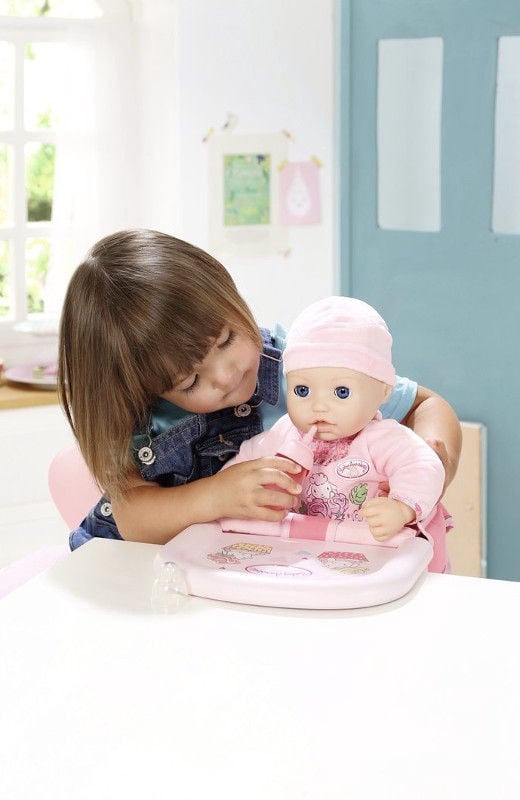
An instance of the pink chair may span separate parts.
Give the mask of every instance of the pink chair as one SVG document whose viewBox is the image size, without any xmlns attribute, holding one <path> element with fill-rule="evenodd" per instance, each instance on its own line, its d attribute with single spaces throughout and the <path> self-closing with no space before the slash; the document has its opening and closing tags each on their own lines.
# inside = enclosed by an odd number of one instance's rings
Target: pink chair
<svg viewBox="0 0 520 800">
<path fill-rule="evenodd" d="M 48 475 L 48 483 L 51 496 L 57 509 L 71 531 L 76 528 L 90 509 L 99 499 L 102 493 L 91 475 L 78 447 L 75 445 L 57 452 L 50 465 Z"/>
<path fill-rule="evenodd" d="M 57 509 L 69 529 L 73 530 L 81 521 L 93 505 L 99 500 L 101 493 L 90 473 L 77 446 L 72 446 L 57 453 L 50 465 L 48 475 L 48 483 L 51 496 Z M 69 544 L 62 544 L 39 548 L 14 562 L 0 569 L 0 599 L 26 582 L 52 566 L 70 554 Z"/>
</svg>

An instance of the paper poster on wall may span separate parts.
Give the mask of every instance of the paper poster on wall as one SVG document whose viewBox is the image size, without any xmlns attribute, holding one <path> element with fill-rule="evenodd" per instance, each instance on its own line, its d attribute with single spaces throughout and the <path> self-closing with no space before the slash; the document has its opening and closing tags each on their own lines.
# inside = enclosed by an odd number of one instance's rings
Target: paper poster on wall
<svg viewBox="0 0 520 800">
<path fill-rule="evenodd" d="M 288 162 L 281 171 L 280 180 L 280 194 L 281 221 L 283 225 L 298 225 L 313 224 L 321 222 L 321 210 L 319 184 L 319 167 L 312 161 L 305 162 Z"/>
<path fill-rule="evenodd" d="M 245 225 L 268 225 L 271 221 L 270 190 L 271 156 L 267 153 L 248 153 L 224 155 L 224 226 Z"/>
<path fill-rule="evenodd" d="M 229 133 L 213 136 L 208 142 L 210 250 L 221 252 L 234 252 L 246 255 L 268 255 L 286 247 L 286 232 L 280 223 L 280 173 L 278 167 L 287 157 L 287 139 L 282 133 L 268 134 L 249 134 L 239 135 Z"/>
</svg>

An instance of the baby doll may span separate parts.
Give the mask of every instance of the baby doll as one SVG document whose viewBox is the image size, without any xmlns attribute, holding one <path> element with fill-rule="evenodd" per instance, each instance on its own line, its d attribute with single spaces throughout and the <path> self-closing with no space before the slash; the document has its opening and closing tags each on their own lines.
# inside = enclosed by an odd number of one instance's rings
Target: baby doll
<svg viewBox="0 0 520 800">
<path fill-rule="evenodd" d="M 283 360 L 287 383 L 287 413 L 269 430 L 243 443 L 237 456 L 225 465 L 272 454 L 289 455 L 292 448 L 308 449 L 308 472 L 301 470 L 302 490 L 298 503 L 299 513 L 289 513 L 281 523 L 232 519 L 221 520 L 222 529 L 285 537 L 334 540 L 355 543 L 397 546 L 403 539 L 422 535 L 431 541 L 435 552 L 429 570 L 443 573 L 447 568 L 445 537 L 450 526 L 448 514 L 438 502 L 444 486 L 444 469 L 436 453 L 410 429 L 391 419 L 383 420 L 378 409 L 389 397 L 396 378 L 391 358 L 392 338 L 383 319 L 371 306 L 359 300 L 345 297 L 330 297 L 311 305 L 298 316 L 288 334 Z"/>
</svg>

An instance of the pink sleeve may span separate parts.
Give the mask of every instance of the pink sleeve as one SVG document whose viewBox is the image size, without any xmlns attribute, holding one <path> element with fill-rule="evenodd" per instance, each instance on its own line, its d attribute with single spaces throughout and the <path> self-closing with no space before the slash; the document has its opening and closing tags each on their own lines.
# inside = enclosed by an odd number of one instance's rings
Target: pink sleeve
<svg viewBox="0 0 520 800">
<path fill-rule="evenodd" d="M 268 431 L 257 435 L 243 442 L 237 454 L 224 464 L 223 469 L 235 464 L 263 457 L 274 456 L 278 451 L 281 444 L 288 435 L 293 435 L 294 429 L 287 414 L 277 421 L 273 427 Z"/>
<path fill-rule="evenodd" d="M 222 469 L 225 469 L 230 466 L 260 457 L 256 452 L 260 445 L 260 444 L 257 440 L 262 438 L 264 434 L 260 434 L 257 436 L 243 442 L 237 454 L 230 459 L 223 465 Z"/>
<path fill-rule="evenodd" d="M 377 471 L 386 475 L 390 487 L 389 496 L 408 505 L 416 511 L 416 518 L 418 522 L 428 516 L 438 501 L 443 491 L 445 476 L 444 467 L 435 452 L 415 432 L 393 420 L 383 420 L 376 423 L 368 434 L 368 444 L 371 457 Z"/>
</svg>

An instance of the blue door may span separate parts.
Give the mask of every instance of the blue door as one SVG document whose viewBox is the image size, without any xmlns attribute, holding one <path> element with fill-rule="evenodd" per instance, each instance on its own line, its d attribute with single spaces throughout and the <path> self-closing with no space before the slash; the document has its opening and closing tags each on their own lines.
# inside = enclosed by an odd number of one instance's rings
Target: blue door
<svg viewBox="0 0 520 800">
<path fill-rule="evenodd" d="M 485 423 L 488 433 L 488 576 L 520 580 L 520 524 L 518 516 L 520 489 L 520 230 L 505 233 L 494 221 L 494 193 L 498 198 L 495 137 L 495 110 L 497 106 L 497 66 L 501 37 L 520 37 L 520 2 L 513 0 L 343 0 L 341 10 L 341 292 L 367 300 L 381 311 L 394 335 L 394 358 L 397 371 L 441 393 L 451 402 L 461 419 Z M 425 219 L 416 228 L 397 212 L 395 225 L 391 221 L 393 210 L 392 181 L 400 182 L 390 156 L 383 166 L 381 143 L 381 66 L 395 41 L 414 39 L 432 44 L 434 57 L 440 59 L 442 73 L 439 88 L 439 181 L 432 180 L 430 165 L 422 196 L 419 188 L 417 205 L 425 204 Z M 432 147 L 423 153 L 424 158 L 436 159 L 434 134 Z M 427 116 L 435 102 L 417 103 Z M 416 138 L 409 141 L 411 150 L 422 144 Z M 386 201 L 381 198 L 384 166 Z M 417 183 L 419 172 L 411 170 L 410 180 Z"/>
</svg>

